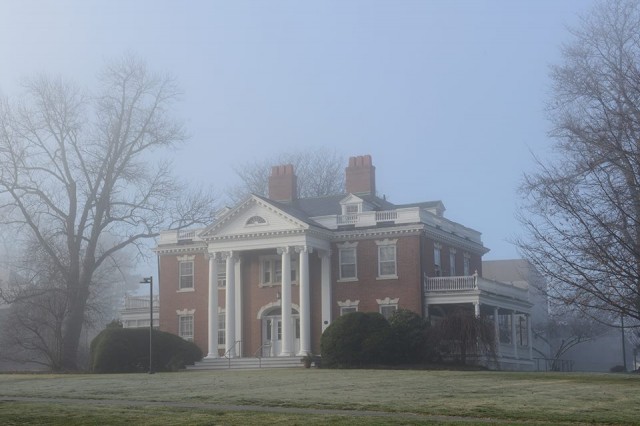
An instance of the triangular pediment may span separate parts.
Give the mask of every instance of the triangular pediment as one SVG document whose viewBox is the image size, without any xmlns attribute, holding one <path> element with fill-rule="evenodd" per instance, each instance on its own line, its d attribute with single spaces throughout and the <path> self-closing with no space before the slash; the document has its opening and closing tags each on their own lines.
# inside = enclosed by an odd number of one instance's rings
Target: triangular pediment
<svg viewBox="0 0 640 426">
<path fill-rule="evenodd" d="M 341 205 L 352 204 L 363 203 L 363 199 L 353 194 L 350 194 L 343 198 L 340 202 Z"/>
<path fill-rule="evenodd" d="M 309 225 L 305 222 L 291 215 L 260 197 L 254 195 L 249 198 L 235 207 L 231 209 L 221 216 L 218 221 L 206 228 L 199 236 L 205 240 L 209 239 L 239 237 L 245 237 L 249 235 L 271 234 L 282 232 L 298 231 L 308 229 Z"/>
</svg>

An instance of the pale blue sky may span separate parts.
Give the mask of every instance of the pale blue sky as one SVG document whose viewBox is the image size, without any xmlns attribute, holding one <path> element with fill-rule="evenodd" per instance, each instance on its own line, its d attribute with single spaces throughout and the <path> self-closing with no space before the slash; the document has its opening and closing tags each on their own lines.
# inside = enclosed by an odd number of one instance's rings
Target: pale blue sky
<svg viewBox="0 0 640 426">
<path fill-rule="evenodd" d="M 155 0 L 55 1 L 0 0 L 0 92 L 17 95 L 20 76 L 41 72 L 67 75 L 89 85 L 104 61 L 130 51 L 145 59 L 151 69 L 174 74 L 185 93 L 177 113 L 185 120 L 191 139 L 176 156 L 176 172 L 191 180 L 213 184 L 221 192 L 235 181 L 231 166 L 294 148 L 328 146 L 347 156 L 371 154 L 377 169 L 377 188 L 393 202 L 402 203 L 440 199 L 446 204 L 446 217 L 483 232 L 484 244 L 492 250 L 484 259 L 515 258 L 518 252 L 507 240 L 521 231 L 514 216 L 518 198 L 516 191 L 523 172 L 534 169 L 530 150 L 545 157 L 549 146 L 544 106 L 549 94 L 549 65 L 560 60 L 560 44 L 570 39 L 565 25 L 575 25 L 594 2 L 585 0 L 460 1 L 161 1 Z"/>
</svg>

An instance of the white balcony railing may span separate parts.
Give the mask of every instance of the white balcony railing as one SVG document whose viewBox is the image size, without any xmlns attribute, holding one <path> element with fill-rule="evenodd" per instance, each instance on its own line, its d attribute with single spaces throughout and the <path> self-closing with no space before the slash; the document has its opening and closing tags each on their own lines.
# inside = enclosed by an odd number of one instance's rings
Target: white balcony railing
<svg viewBox="0 0 640 426">
<path fill-rule="evenodd" d="M 477 276 L 471 276 L 438 277 L 425 277 L 425 291 L 430 292 L 440 292 L 461 291 L 477 289 Z"/>
<path fill-rule="evenodd" d="M 452 292 L 478 290 L 482 292 L 496 294 L 520 300 L 528 300 L 528 289 L 511 284 L 485 279 L 474 274 L 470 276 L 436 277 L 424 277 L 424 284 L 425 292 Z"/>
<path fill-rule="evenodd" d="M 205 229 L 201 228 L 199 229 L 193 229 L 171 230 L 161 231 L 159 238 L 159 245 L 170 244 L 176 244 L 182 241 L 202 241 L 197 235 Z"/>
</svg>

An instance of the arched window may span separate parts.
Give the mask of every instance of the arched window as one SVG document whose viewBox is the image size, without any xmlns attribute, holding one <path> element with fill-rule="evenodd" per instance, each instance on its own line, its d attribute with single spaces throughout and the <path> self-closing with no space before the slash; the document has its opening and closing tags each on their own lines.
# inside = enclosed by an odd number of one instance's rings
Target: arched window
<svg viewBox="0 0 640 426">
<path fill-rule="evenodd" d="M 265 219 L 259 216 L 252 216 L 246 221 L 246 225 L 256 225 L 265 224 L 267 223 Z"/>
</svg>

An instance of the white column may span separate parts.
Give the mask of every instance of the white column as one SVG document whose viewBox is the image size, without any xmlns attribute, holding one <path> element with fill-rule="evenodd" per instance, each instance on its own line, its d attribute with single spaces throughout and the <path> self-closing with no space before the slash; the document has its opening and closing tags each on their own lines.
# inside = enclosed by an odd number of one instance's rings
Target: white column
<svg viewBox="0 0 640 426">
<path fill-rule="evenodd" d="M 312 248 L 305 246 L 297 248 L 299 252 L 299 277 L 300 281 L 299 296 L 300 318 L 300 347 L 298 356 L 304 356 L 311 353 L 310 328 L 310 309 L 310 290 L 309 267 L 309 254 L 312 250 Z"/>
<path fill-rule="evenodd" d="M 511 311 L 511 326 L 512 342 L 513 348 L 514 358 L 518 358 L 517 334 L 516 331 L 516 318 L 515 311 Z"/>
<path fill-rule="evenodd" d="M 233 251 L 225 254 L 226 258 L 226 288 L 225 311 L 226 332 L 225 333 L 225 351 L 229 357 L 236 357 L 235 346 L 235 275 L 235 260 Z"/>
<path fill-rule="evenodd" d="M 293 342 L 292 333 L 293 329 L 292 325 L 291 304 L 291 272 L 290 247 L 279 248 L 278 251 L 281 255 L 281 260 L 282 264 L 281 271 L 281 301 L 282 323 L 282 332 L 281 351 L 280 356 L 293 356 L 292 344 Z"/>
<path fill-rule="evenodd" d="M 206 358 L 218 358 L 218 326 L 218 287 L 217 283 L 218 271 L 218 267 L 216 253 L 210 253 L 209 258 L 209 281 L 208 314 L 208 353 Z"/>
<path fill-rule="evenodd" d="M 529 359 L 533 359 L 533 338 L 532 333 L 531 318 L 531 314 L 526 315 L 527 323 L 528 342 L 529 348 Z"/>
<path fill-rule="evenodd" d="M 474 308 L 474 313 L 476 318 L 479 318 L 480 316 L 480 305 L 479 301 L 477 302 L 473 302 Z"/>
<path fill-rule="evenodd" d="M 242 323 L 242 296 L 243 298 L 242 289 L 241 264 L 242 260 L 240 256 L 237 256 L 235 263 L 235 324 L 235 342 L 239 341 L 235 348 L 237 352 L 236 354 L 241 357 L 243 353 Z"/>
<path fill-rule="evenodd" d="M 500 337 L 499 316 L 499 309 L 498 307 L 494 307 L 494 331 L 495 335 L 496 353 L 497 356 L 500 356 L 500 350 L 501 344 Z"/>
<path fill-rule="evenodd" d="M 320 252 L 321 262 L 321 301 L 322 323 L 322 331 L 324 332 L 331 322 L 331 312 L 332 308 L 331 303 L 331 258 L 330 260 L 331 252 L 329 251 Z"/>
</svg>

